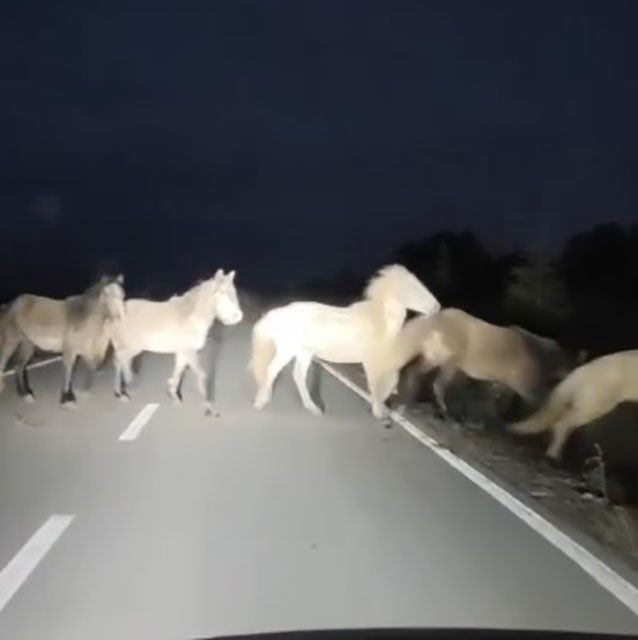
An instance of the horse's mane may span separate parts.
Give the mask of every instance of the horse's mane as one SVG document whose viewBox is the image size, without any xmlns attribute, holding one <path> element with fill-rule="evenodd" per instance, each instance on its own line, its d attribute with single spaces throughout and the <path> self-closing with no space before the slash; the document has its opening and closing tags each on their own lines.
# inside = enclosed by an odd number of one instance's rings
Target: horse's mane
<svg viewBox="0 0 638 640">
<path fill-rule="evenodd" d="M 201 288 L 207 284 L 210 281 L 206 279 L 200 279 L 189 289 L 181 295 L 176 295 L 171 298 L 179 307 L 180 311 L 186 316 L 188 316 L 195 312 L 198 303 L 200 298 Z"/>
<path fill-rule="evenodd" d="M 67 298 L 66 303 L 70 321 L 76 325 L 81 323 L 91 314 L 104 288 L 113 282 L 114 280 L 103 275 L 99 280 L 87 288 L 83 293 Z"/>
<path fill-rule="evenodd" d="M 199 280 L 198 282 L 182 294 L 177 294 L 171 297 L 170 301 L 175 301 L 186 315 L 190 314 L 196 305 L 200 290 L 203 281 Z"/>
<path fill-rule="evenodd" d="M 412 274 L 403 266 L 399 264 L 393 264 L 382 267 L 369 281 L 365 289 L 364 296 L 366 299 L 375 300 L 383 299 L 391 295 L 400 295 L 402 291 L 407 291 L 408 286 L 411 285 Z"/>
</svg>

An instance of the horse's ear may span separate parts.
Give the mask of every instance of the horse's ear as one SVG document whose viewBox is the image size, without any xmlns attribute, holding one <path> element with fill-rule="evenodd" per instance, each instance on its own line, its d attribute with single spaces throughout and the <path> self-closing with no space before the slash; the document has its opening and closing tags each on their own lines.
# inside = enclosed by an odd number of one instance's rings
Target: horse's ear
<svg viewBox="0 0 638 640">
<path fill-rule="evenodd" d="M 232 283 L 234 280 L 236 273 L 234 270 L 232 271 L 225 275 L 227 280 L 228 281 Z"/>
<path fill-rule="evenodd" d="M 219 268 L 221 269 L 218 269 L 214 276 L 217 280 L 221 279 L 224 275 L 223 269 Z"/>
<path fill-rule="evenodd" d="M 120 275 L 119 273 L 115 279 L 115 282 L 121 285 L 125 284 L 124 283 L 124 275 L 120 273 Z"/>
</svg>

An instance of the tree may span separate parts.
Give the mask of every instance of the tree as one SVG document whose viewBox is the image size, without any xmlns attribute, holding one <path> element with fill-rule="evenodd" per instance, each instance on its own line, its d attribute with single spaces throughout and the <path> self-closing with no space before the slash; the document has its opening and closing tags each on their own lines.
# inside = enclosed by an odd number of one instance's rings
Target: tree
<svg viewBox="0 0 638 640">
<path fill-rule="evenodd" d="M 499 306 L 501 294 L 495 275 L 493 260 L 473 233 L 445 231 L 424 238 L 418 242 L 407 243 L 396 251 L 393 259 L 407 267 L 429 287 L 435 295 L 442 297 L 441 302 L 446 306 L 459 306 L 471 312 L 480 314 L 485 306 Z"/>
<path fill-rule="evenodd" d="M 567 285 L 574 294 L 590 299 L 594 297 L 615 297 L 627 304 L 633 304 L 635 300 L 635 292 L 638 285 L 638 226 L 626 227 L 616 224 L 605 224 L 575 236 L 567 244 L 560 259 L 561 269 Z"/>
<path fill-rule="evenodd" d="M 441 240 L 439 247 L 438 258 L 434 270 L 434 282 L 437 289 L 442 296 L 448 294 L 453 290 L 455 282 L 454 271 L 448 246 L 445 240 Z"/>
<path fill-rule="evenodd" d="M 565 286 L 556 273 L 552 265 L 528 254 L 522 264 L 512 268 L 510 280 L 505 292 L 505 308 L 517 321 L 545 331 L 553 332 L 568 319 L 570 312 L 570 305 Z"/>
</svg>

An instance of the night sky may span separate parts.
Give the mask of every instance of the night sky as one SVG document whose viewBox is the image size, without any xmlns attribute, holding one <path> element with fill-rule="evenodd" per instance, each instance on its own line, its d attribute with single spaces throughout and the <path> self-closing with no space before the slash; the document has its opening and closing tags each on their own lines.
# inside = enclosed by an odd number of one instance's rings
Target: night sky
<svg viewBox="0 0 638 640">
<path fill-rule="evenodd" d="M 179 286 L 220 266 L 239 269 L 240 282 L 254 286 L 277 286 L 350 267 L 363 268 L 390 254 L 400 243 L 444 229 L 474 230 L 491 250 L 529 249 L 554 251 L 569 235 L 606 221 L 638 221 L 638 84 L 636 80 L 638 2 L 497 2 L 328 0 L 153 2 L 115 3 L 72 2 L 20 3 L 0 11 L 0 57 L 2 69 L 0 180 L 3 294 L 17 287 L 47 291 L 83 283 L 100 270 L 123 270 L 138 287 Z"/>
</svg>

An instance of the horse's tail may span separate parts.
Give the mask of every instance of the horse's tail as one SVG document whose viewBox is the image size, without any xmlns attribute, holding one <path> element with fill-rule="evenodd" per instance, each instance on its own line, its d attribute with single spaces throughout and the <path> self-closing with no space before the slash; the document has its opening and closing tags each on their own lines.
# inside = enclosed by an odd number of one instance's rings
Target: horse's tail
<svg viewBox="0 0 638 640">
<path fill-rule="evenodd" d="M 252 374 L 259 388 L 265 382 L 267 369 L 275 354 L 276 350 L 275 343 L 270 335 L 262 318 L 254 325 L 252 333 L 252 350 L 251 359 L 249 365 L 249 370 Z"/>
<path fill-rule="evenodd" d="M 569 376 L 556 386 L 544 404 L 531 416 L 524 420 L 510 425 L 509 430 L 513 433 L 521 435 L 531 435 L 541 433 L 551 428 L 556 421 L 571 405 L 573 398 L 573 390 L 572 377 Z"/>
</svg>

